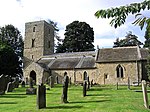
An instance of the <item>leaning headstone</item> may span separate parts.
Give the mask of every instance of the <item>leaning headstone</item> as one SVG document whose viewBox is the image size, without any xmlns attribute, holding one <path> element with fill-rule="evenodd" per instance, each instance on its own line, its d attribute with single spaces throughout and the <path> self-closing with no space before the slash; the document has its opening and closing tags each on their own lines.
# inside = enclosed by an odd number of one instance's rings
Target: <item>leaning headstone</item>
<svg viewBox="0 0 150 112">
<path fill-rule="evenodd" d="M 83 97 L 87 96 L 86 95 L 87 82 L 85 80 L 83 83 Z"/>
<path fill-rule="evenodd" d="M 128 90 L 130 90 L 130 80 L 128 76 Z"/>
<path fill-rule="evenodd" d="M 7 88 L 7 83 L 8 83 L 6 79 L 6 76 L 5 75 L 1 75 L 0 78 L 0 95 L 6 94 L 5 93 L 5 92 Z"/>
<path fill-rule="evenodd" d="M 38 85 L 37 90 L 37 107 L 38 109 L 45 108 L 46 108 L 46 87 L 42 84 L 40 85 Z"/>
<path fill-rule="evenodd" d="M 21 87 L 25 87 L 25 81 L 22 81 L 21 83 Z"/>
<path fill-rule="evenodd" d="M 91 89 L 90 88 L 90 85 L 89 76 L 87 78 L 87 90 Z"/>
<path fill-rule="evenodd" d="M 7 92 L 12 92 L 14 88 L 14 84 L 11 82 L 10 81 L 7 85 L 6 93 Z"/>
<path fill-rule="evenodd" d="M 64 76 L 63 85 L 63 90 L 61 100 L 62 103 L 68 103 L 67 98 L 68 87 L 68 83 L 69 79 L 67 75 Z"/>
<path fill-rule="evenodd" d="M 57 75 L 56 78 L 56 84 L 59 84 L 58 77 Z"/>
<path fill-rule="evenodd" d="M 26 94 L 27 94 L 31 95 L 36 94 L 36 88 L 33 87 L 33 81 L 31 77 L 29 83 L 29 88 L 26 89 Z"/>
<path fill-rule="evenodd" d="M 146 82 L 145 80 L 142 80 L 142 86 L 143 96 L 144 102 L 144 106 L 149 109 L 148 97 L 147 93 Z"/>
</svg>

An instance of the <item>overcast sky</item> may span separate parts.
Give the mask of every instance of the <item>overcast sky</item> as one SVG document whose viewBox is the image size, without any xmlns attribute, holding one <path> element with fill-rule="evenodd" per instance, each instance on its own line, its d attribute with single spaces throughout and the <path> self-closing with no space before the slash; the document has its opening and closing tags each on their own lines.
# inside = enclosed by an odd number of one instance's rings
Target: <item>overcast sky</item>
<svg viewBox="0 0 150 112">
<path fill-rule="evenodd" d="M 58 23 L 58 28 L 60 29 L 59 34 L 62 38 L 64 38 L 65 26 L 76 20 L 85 22 L 91 26 L 93 28 L 94 32 L 95 41 L 94 44 L 95 46 L 99 45 L 100 48 L 112 47 L 114 42 L 118 37 L 123 38 L 126 34 L 126 33 L 130 31 L 134 34 L 137 35 L 143 43 L 144 39 L 145 30 L 141 31 L 139 27 L 137 26 L 133 26 L 132 23 L 134 21 L 135 17 L 131 15 L 127 20 L 126 24 L 116 29 L 115 29 L 109 25 L 110 20 L 106 19 L 97 19 L 94 15 L 95 12 L 100 9 L 105 9 L 113 7 L 117 7 L 122 5 L 126 5 L 135 2 L 141 2 L 145 0 L 0 0 L 0 12 L 1 16 L 0 21 L 0 26 L 5 26 L 3 25 L 11 24 L 18 28 L 23 36 L 24 38 L 25 27 L 25 23 L 28 22 L 43 20 L 51 19 L 53 21 Z"/>
</svg>

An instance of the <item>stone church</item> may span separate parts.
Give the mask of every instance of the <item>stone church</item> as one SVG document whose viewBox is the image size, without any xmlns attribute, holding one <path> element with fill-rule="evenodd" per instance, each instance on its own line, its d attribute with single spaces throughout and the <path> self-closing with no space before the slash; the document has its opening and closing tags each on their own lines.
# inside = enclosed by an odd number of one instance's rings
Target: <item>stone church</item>
<svg viewBox="0 0 150 112">
<path fill-rule="evenodd" d="M 89 77 L 89 80 L 97 84 L 116 84 L 117 82 L 120 84 L 127 84 L 129 78 L 131 84 L 138 83 L 143 79 L 147 80 L 147 75 L 146 68 L 147 58 L 149 54 L 148 49 L 142 48 L 137 47 L 139 46 L 129 47 L 107 48 L 97 50 L 97 51 L 80 52 L 64 53 L 54 53 L 54 30 L 53 26 L 49 24 L 45 21 L 37 21 L 33 22 L 29 22 L 25 24 L 25 29 L 24 52 L 24 67 L 23 71 L 24 79 L 27 83 L 30 77 L 34 80 L 36 84 L 47 83 L 50 76 L 52 76 L 54 81 L 57 76 L 59 83 L 62 83 L 62 79 L 66 73 L 68 75 L 72 83 L 82 83 L 83 80 L 87 80 L 87 77 Z"/>
</svg>

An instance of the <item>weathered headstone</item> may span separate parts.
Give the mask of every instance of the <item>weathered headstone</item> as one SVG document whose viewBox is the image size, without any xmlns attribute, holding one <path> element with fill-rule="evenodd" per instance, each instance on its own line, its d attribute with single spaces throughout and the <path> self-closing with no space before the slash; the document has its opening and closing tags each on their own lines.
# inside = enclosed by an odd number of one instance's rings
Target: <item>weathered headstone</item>
<svg viewBox="0 0 150 112">
<path fill-rule="evenodd" d="M 14 88 L 14 83 L 10 82 L 7 84 L 7 87 L 6 92 L 12 92 Z"/>
<path fill-rule="evenodd" d="M 91 88 L 93 85 L 93 78 L 91 81 Z"/>
<path fill-rule="evenodd" d="M 66 74 L 64 77 L 63 84 L 63 90 L 61 99 L 62 103 L 68 103 L 67 99 L 68 85 L 69 78 Z"/>
<path fill-rule="evenodd" d="M 26 89 L 26 94 L 27 94 L 31 95 L 36 94 L 36 88 L 33 87 L 33 81 L 31 77 L 29 83 L 29 88 Z"/>
<path fill-rule="evenodd" d="M 22 87 L 25 87 L 25 81 L 22 81 L 21 84 Z"/>
<path fill-rule="evenodd" d="M 59 80 L 57 75 L 56 78 L 56 84 L 59 84 Z"/>
<path fill-rule="evenodd" d="M 6 94 L 5 93 L 5 92 L 7 88 L 7 83 L 8 85 L 9 80 L 8 76 L 2 75 L 0 77 L 0 95 Z"/>
<path fill-rule="evenodd" d="M 90 88 L 90 85 L 89 76 L 87 78 L 87 90 L 91 89 Z"/>
<path fill-rule="evenodd" d="M 143 96 L 144 102 L 144 106 L 149 109 L 148 97 L 147 93 L 146 82 L 145 80 L 142 80 L 142 86 Z"/>
<path fill-rule="evenodd" d="M 42 84 L 40 85 L 38 85 L 37 92 L 37 107 L 38 109 L 45 108 L 46 108 L 46 87 Z"/>
<path fill-rule="evenodd" d="M 116 88 L 118 91 L 118 81 L 116 84 Z"/>
<path fill-rule="evenodd" d="M 128 76 L 128 90 L 130 90 L 130 80 Z"/>
<path fill-rule="evenodd" d="M 16 77 L 15 80 L 15 88 L 18 88 L 19 86 L 19 77 Z"/>
<path fill-rule="evenodd" d="M 69 83 L 71 86 L 71 76 L 69 79 Z"/>
<path fill-rule="evenodd" d="M 54 83 L 53 76 L 50 76 L 48 79 L 49 85 L 52 89 L 54 87 Z"/>
<path fill-rule="evenodd" d="M 87 83 L 85 80 L 83 83 L 83 97 L 87 96 L 86 95 Z"/>
</svg>

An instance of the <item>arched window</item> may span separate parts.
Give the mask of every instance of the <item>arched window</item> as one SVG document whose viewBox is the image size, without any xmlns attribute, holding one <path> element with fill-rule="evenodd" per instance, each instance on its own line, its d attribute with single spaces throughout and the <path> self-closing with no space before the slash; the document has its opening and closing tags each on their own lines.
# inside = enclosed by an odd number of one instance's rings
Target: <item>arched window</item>
<svg viewBox="0 0 150 112">
<path fill-rule="evenodd" d="M 67 74 L 67 72 L 65 72 L 64 75 L 65 77 Z"/>
<path fill-rule="evenodd" d="M 118 78 L 123 78 L 123 67 L 122 69 L 121 65 L 118 65 L 116 69 L 117 77 Z"/>
</svg>

